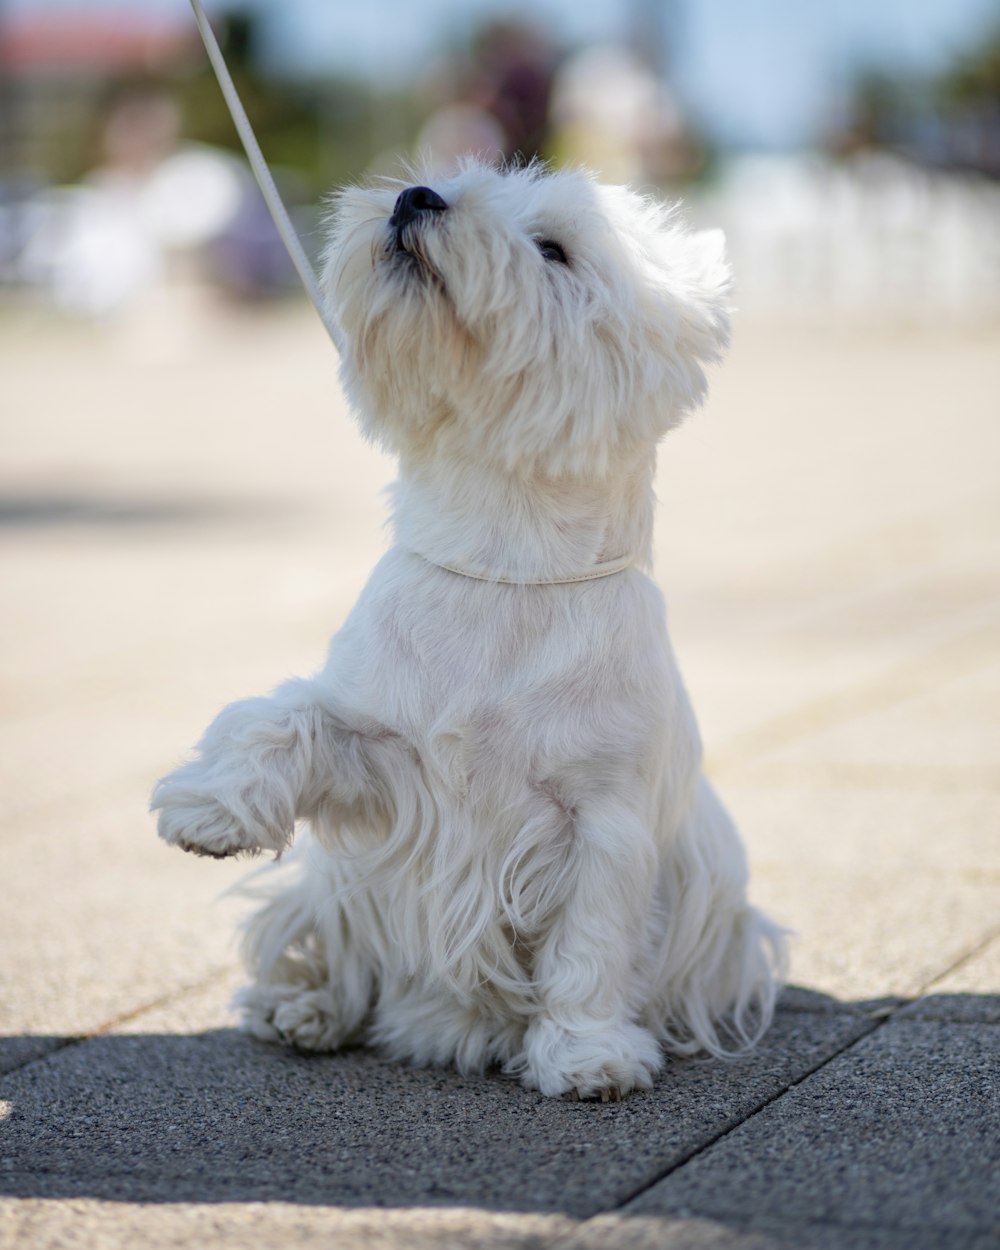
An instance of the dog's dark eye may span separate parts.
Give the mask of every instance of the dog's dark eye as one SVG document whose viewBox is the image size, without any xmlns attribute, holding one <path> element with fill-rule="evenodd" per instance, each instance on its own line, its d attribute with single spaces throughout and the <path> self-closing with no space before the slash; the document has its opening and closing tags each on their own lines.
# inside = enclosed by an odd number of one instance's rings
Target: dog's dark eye
<svg viewBox="0 0 1000 1250">
<path fill-rule="evenodd" d="M 550 239 L 542 239 L 536 241 L 539 250 L 543 258 L 548 261 L 555 261 L 564 264 L 568 264 L 568 259 L 564 250 L 560 244 Z"/>
</svg>

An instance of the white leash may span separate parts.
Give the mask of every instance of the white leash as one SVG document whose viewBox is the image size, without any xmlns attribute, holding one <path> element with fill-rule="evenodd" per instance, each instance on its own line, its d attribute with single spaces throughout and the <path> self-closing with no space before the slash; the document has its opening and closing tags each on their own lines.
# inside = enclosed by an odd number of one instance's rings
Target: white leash
<svg viewBox="0 0 1000 1250">
<path fill-rule="evenodd" d="M 333 322 L 326 308 L 312 267 L 305 253 L 273 179 L 225 62 L 221 49 L 205 13 L 200 0 L 190 0 L 196 22 L 210 60 L 253 172 L 274 222 L 305 289 L 334 345 L 339 346 Z M 634 564 L 634 556 L 626 556 L 605 561 L 582 573 L 561 578 L 524 582 L 519 579 L 487 574 L 455 566 L 442 564 L 437 566 L 449 572 L 477 580 L 519 585 L 562 585 L 600 579 L 623 571 Z"/>
<path fill-rule="evenodd" d="M 305 253 L 273 179 L 229 72 L 217 40 L 205 13 L 200 0 L 190 0 L 199 31 L 236 128 L 245 149 L 250 165 L 274 222 L 305 289 L 332 341 L 337 347 L 337 336 L 333 322 L 326 308 L 312 267 Z"/>
</svg>

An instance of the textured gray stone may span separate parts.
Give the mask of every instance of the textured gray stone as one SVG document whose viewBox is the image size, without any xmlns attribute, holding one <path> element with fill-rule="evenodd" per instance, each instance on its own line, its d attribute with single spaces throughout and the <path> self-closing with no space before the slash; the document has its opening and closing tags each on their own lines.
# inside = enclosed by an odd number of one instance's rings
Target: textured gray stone
<svg viewBox="0 0 1000 1250">
<path fill-rule="evenodd" d="M 929 1244 L 961 1244 L 957 1239 L 996 1236 L 1000 1206 L 1000 1028 L 991 1025 L 892 1019 L 632 1202 L 629 1213 L 781 1225 L 792 1239 L 804 1225 L 819 1224 L 842 1230 L 845 1245 L 858 1228 L 923 1238 Z"/>
<path fill-rule="evenodd" d="M 0 1036 L 0 1075 L 5 1074 L 52 1053 L 68 1043 L 70 1039 L 63 1035 L 46 1036 L 41 1034 L 40 1035 Z"/>
<path fill-rule="evenodd" d="M 586 1216 L 615 1205 L 739 1122 L 871 1025 L 860 1016 L 782 1013 L 757 1056 L 731 1063 L 696 1060 L 673 1062 L 651 1094 L 635 1096 L 618 1105 L 582 1104 L 542 1098 L 501 1077 L 465 1079 L 450 1071 L 418 1071 L 387 1063 L 365 1050 L 311 1058 L 222 1029 L 184 1035 L 131 1032 L 83 1041 L 7 1077 L 0 1085 L 10 1113 L 0 1126 L 0 1193 L 29 1197 L 88 1197 L 131 1201 L 283 1201 L 360 1206 L 456 1205 Z"/>
<path fill-rule="evenodd" d="M 932 985 L 928 993 L 903 1009 L 900 1018 L 931 1019 L 943 1019 L 1000 1024 L 1000 936 L 964 961 Z"/>
<path fill-rule="evenodd" d="M 938 1228 L 904 1229 L 834 1225 L 810 1222 L 806 1219 L 784 1224 L 756 1221 L 752 1227 L 744 1224 L 737 1218 L 726 1220 L 645 1216 L 614 1215 L 594 1217 L 558 1242 L 558 1250 L 995 1250 L 997 1239 L 993 1232 L 980 1233 Z"/>
</svg>

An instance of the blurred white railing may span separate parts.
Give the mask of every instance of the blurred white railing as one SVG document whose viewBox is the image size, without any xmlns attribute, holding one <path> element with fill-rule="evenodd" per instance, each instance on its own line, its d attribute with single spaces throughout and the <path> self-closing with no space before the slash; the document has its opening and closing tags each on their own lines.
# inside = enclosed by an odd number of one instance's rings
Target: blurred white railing
<svg viewBox="0 0 1000 1250">
<path fill-rule="evenodd" d="M 821 157 L 754 156 L 735 159 L 712 189 L 694 200 L 696 219 L 725 229 L 736 278 L 737 305 L 747 313 L 831 321 L 975 322 L 1000 316 L 1000 184 L 973 176 L 926 170 L 883 152 L 838 163 Z"/>
</svg>

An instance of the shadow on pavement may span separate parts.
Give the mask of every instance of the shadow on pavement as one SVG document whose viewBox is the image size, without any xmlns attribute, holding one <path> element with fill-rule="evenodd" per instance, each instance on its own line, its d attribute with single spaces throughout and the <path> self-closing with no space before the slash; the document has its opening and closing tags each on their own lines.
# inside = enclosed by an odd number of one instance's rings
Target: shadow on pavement
<svg viewBox="0 0 1000 1250">
<path fill-rule="evenodd" d="M 63 527 L 111 528 L 152 527 L 222 523 L 250 519 L 269 520 L 282 518 L 293 510 L 273 500 L 262 501 L 253 499 L 225 501 L 179 496 L 135 498 L 90 495 L 79 493 L 26 494 L 0 494 L 0 529 L 45 530 Z"/>
<path fill-rule="evenodd" d="M 284 1202 L 348 1206 L 472 1206 L 501 1211 L 563 1212 L 581 1218 L 625 1203 L 820 1069 L 815 1081 L 849 1059 L 858 1080 L 888 1034 L 896 1075 L 882 1073 L 879 1088 L 903 1077 L 908 1085 L 934 1078 L 919 1068 L 955 1051 L 944 1035 L 963 1028 L 967 1036 L 995 1032 L 967 1026 L 1000 1021 L 1000 997 L 949 995 L 901 1007 L 888 1021 L 886 1004 L 842 1003 L 808 991 L 792 990 L 762 1048 L 749 1060 L 672 1060 L 653 1092 L 605 1106 L 543 1098 L 498 1075 L 466 1079 L 449 1070 L 413 1070 L 361 1049 L 314 1057 L 257 1042 L 230 1028 L 194 1034 L 118 1034 L 66 1040 L 60 1049 L 9 1074 L 0 1085 L 0 1194 L 41 1198 L 86 1197 L 135 1202 Z M 941 1037 L 930 1057 L 924 1044 L 907 1060 L 907 1039 Z M 963 1071 L 949 1062 L 947 1080 L 960 1093 Z M 835 1105 L 813 1107 L 813 1115 L 837 1115 Z M 28 1039 L 12 1038 L 8 1044 L 23 1049 Z"/>
</svg>

